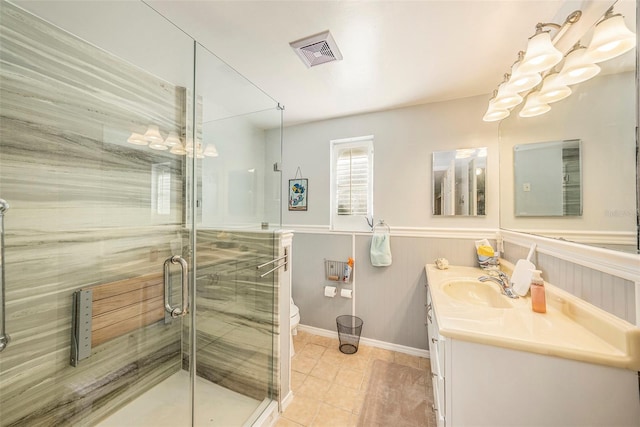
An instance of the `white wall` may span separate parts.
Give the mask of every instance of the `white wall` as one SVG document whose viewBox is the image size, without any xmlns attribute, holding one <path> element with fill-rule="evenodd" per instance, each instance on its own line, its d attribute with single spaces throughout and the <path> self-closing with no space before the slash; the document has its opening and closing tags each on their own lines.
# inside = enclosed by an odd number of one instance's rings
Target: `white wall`
<svg viewBox="0 0 640 427">
<path fill-rule="evenodd" d="M 284 131 L 282 174 L 283 188 L 283 226 L 294 230 L 292 283 L 293 297 L 300 310 L 301 324 L 335 332 L 335 317 L 343 313 L 361 316 L 364 322 L 362 336 L 394 345 L 423 350 L 427 350 L 427 333 L 424 325 L 426 295 L 424 265 L 438 257 L 448 257 L 453 264 L 471 265 L 475 263 L 473 238 L 494 238 L 499 225 L 498 192 L 497 124 L 481 122 L 488 97 L 480 96 L 447 102 L 409 107 L 287 127 Z M 391 250 L 395 260 L 390 267 L 372 267 L 369 258 L 370 233 L 336 233 L 329 231 L 330 211 L 330 140 L 374 134 L 374 213 L 376 220 L 383 219 L 391 226 Z M 431 195 L 432 152 L 479 147 L 488 147 L 487 212 L 486 217 L 432 217 Z M 324 259 L 346 261 L 349 256 L 355 258 L 355 301 L 337 297 L 332 299 L 323 296 L 323 287 L 336 284 L 325 280 Z M 294 177 L 298 166 L 309 181 L 309 209 L 305 212 L 287 210 L 286 195 L 288 180 Z M 269 131 L 268 140 L 275 140 L 275 131 Z"/>
<path fill-rule="evenodd" d="M 497 123 L 486 123 L 481 120 L 486 108 L 487 96 L 479 96 L 452 101 L 410 107 L 305 124 L 285 128 L 283 147 L 283 195 L 289 179 L 294 178 L 297 167 L 301 168 L 304 177 L 309 179 L 309 209 L 305 212 L 290 212 L 285 209 L 283 213 L 283 224 L 292 226 L 329 225 L 329 168 L 329 140 L 369 135 L 374 135 L 374 215 L 376 219 L 383 219 L 392 227 L 482 228 L 495 229 L 499 228 Z M 431 195 L 432 152 L 476 147 L 488 147 L 487 208 L 487 217 L 471 218 L 455 217 L 455 218 L 432 217 Z"/>
</svg>

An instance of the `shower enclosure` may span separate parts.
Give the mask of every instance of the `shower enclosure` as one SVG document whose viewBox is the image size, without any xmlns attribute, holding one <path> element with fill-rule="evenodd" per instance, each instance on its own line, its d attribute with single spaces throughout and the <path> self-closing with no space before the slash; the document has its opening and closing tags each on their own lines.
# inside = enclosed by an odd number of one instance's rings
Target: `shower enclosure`
<svg viewBox="0 0 640 427">
<path fill-rule="evenodd" d="M 282 109 L 280 105 L 175 26 L 142 2 L 16 2 L 0 1 L 0 197 L 3 209 L 0 311 L 0 332 L 8 338 L 0 354 L 0 426 L 251 425 L 279 400 L 279 279 L 286 261 L 281 244 L 281 178 L 276 166 L 280 160 Z"/>
</svg>

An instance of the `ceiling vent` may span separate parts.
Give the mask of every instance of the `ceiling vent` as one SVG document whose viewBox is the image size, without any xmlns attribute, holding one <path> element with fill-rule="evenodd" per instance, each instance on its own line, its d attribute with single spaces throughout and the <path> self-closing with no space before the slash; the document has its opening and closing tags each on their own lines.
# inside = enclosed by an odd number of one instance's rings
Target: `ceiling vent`
<svg viewBox="0 0 640 427">
<path fill-rule="evenodd" d="M 342 55 L 329 31 L 327 31 L 298 40 L 290 43 L 290 45 L 308 68 L 329 62 L 337 61 L 342 59 Z"/>
</svg>

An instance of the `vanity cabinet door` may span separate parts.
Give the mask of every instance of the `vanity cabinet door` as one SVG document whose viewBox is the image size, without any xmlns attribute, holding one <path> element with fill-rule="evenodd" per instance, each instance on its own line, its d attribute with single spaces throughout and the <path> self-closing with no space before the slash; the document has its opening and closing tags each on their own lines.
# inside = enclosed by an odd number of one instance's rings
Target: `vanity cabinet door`
<svg viewBox="0 0 640 427">
<path fill-rule="evenodd" d="M 445 344 L 444 337 L 440 336 L 439 329 L 432 303 L 430 291 L 427 291 L 427 323 L 432 381 L 434 397 L 434 409 L 438 427 L 444 427 L 445 425 L 445 375 L 444 363 L 445 359 Z"/>
</svg>

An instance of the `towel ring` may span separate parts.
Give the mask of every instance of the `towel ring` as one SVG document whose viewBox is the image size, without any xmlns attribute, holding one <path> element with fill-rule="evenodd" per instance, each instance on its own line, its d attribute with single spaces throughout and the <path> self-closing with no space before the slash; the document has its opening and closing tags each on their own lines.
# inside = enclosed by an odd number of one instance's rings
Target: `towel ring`
<svg viewBox="0 0 640 427">
<path fill-rule="evenodd" d="M 385 220 L 380 220 L 373 228 L 373 230 L 372 230 L 374 233 L 379 230 L 379 226 L 381 228 L 384 228 L 387 233 L 390 233 L 390 226 L 383 221 Z"/>
</svg>

